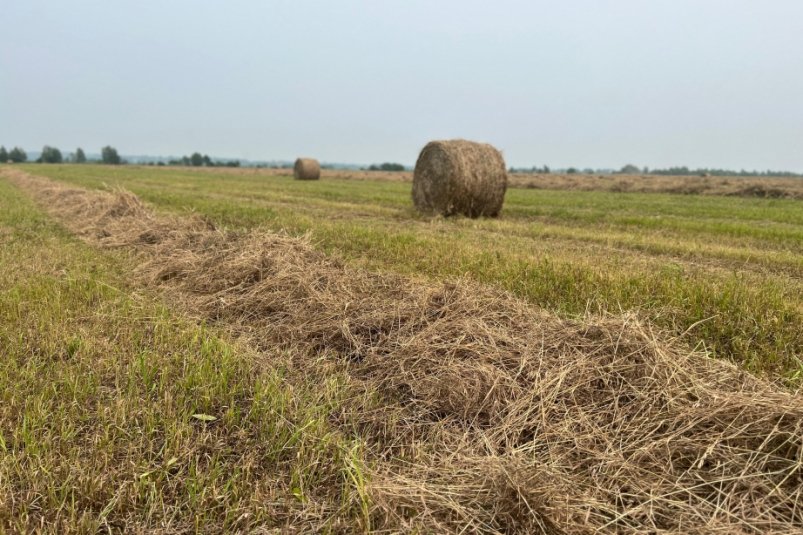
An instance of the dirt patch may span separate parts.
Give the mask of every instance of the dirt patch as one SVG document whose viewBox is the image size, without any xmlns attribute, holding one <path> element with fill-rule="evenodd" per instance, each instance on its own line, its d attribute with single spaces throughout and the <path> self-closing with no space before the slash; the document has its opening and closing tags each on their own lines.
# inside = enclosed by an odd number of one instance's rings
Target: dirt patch
<svg viewBox="0 0 803 535">
<path fill-rule="evenodd" d="M 7 174 L 73 231 L 98 246 L 130 248 L 138 252 L 137 280 L 164 293 L 204 319 L 220 322 L 264 349 L 292 348 L 297 355 L 294 372 L 305 381 L 325 380 L 325 362 L 348 369 L 355 394 L 346 414 L 332 414 L 332 422 L 361 437 L 368 444 L 370 516 L 373 529 L 390 531 L 532 533 L 788 533 L 803 530 L 803 399 L 725 363 L 714 361 L 630 316 L 566 321 L 499 291 L 465 281 L 439 284 L 351 268 L 314 250 L 305 240 L 264 232 L 225 233 L 203 221 L 155 216 L 129 194 L 81 190 L 16 172 Z"/>
</svg>

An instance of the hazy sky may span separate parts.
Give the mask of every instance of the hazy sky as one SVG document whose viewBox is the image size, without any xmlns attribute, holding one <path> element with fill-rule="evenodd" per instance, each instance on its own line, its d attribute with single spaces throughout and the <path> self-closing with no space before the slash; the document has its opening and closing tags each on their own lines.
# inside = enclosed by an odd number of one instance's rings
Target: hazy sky
<svg viewBox="0 0 803 535">
<path fill-rule="evenodd" d="M 328 161 L 365 163 L 395 161 L 411 165 L 427 140 L 457 137 L 489 142 L 502 149 L 509 165 L 619 167 L 628 162 L 654 167 L 674 165 L 803 170 L 803 0 L 596 0 L 534 1 L 412 0 L 373 1 L 143 0 L 5 0 L 0 11 L 0 143 L 38 151 L 43 144 L 98 153 L 101 145 L 112 144 L 123 154 L 181 155 L 197 150 L 211 155 L 257 159 L 290 159 L 306 154 Z"/>
</svg>

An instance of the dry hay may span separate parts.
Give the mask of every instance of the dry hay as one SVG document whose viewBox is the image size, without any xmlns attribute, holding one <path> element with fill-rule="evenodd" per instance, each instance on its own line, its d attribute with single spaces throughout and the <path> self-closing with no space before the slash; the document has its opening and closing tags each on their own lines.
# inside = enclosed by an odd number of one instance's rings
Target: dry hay
<svg viewBox="0 0 803 535">
<path fill-rule="evenodd" d="M 412 197 L 416 208 L 425 213 L 434 213 L 446 216 L 458 214 L 470 217 L 497 216 L 501 211 L 507 186 L 507 173 L 504 160 L 500 152 L 490 145 L 463 140 L 452 140 L 448 141 L 432 141 L 423 148 L 416 163 L 413 179 Z"/>
<path fill-rule="evenodd" d="M 566 174 L 554 173 L 545 174 L 513 173 L 509 178 L 511 187 L 534 189 L 650 193 L 659 193 L 768 198 L 803 199 L 803 179 L 790 177 L 693 176 L 643 175 Z"/>
<path fill-rule="evenodd" d="M 319 180 L 321 170 L 318 160 L 310 158 L 299 158 L 295 161 L 293 175 L 296 180 Z"/>
<path fill-rule="evenodd" d="M 365 440 L 370 467 L 371 525 L 378 531 L 533 533 L 790 533 L 803 531 L 803 399 L 722 362 L 710 359 L 629 316 L 565 321 L 499 291 L 465 281 L 437 284 L 354 269 L 311 248 L 305 240 L 263 232 L 225 233 L 197 221 L 157 218 L 126 194 L 88 192 L 18 175 L 16 179 L 72 229 L 97 245 L 130 246 L 140 254 L 139 280 L 160 288 L 204 318 L 217 320 L 265 347 L 297 349 L 296 370 L 308 381 L 322 380 L 321 358 L 348 370 L 356 394 L 346 414 L 333 415 L 333 423 Z"/>
</svg>

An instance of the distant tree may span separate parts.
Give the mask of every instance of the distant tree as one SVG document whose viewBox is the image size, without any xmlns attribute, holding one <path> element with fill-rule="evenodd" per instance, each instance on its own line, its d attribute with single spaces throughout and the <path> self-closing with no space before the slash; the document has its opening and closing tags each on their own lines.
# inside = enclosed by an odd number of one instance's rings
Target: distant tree
<svg viewBox="0 0 803 535">
<path fill-rule="evenodd" d="M 190 157 L 190 164 L 193 166 L 202 166 L 204 162 L 203 157 L 200 153 L 196 152 L 194 152 Z"/>
<path fill-rule="evenodd" d="M 203 165 L 206 166 L 210 166 L 208 167 L 214 166 L 214 162 L 212 162 L 209 156 L 205 154 L 203 157 Z"/>
<path fill-rule="evenodd" d="M 40 163 L 62 163 L 63 159 L 62 153 L 59 149 L 45 145 L 42 150 L 40 157 L 37 161 Z"/>
<path fill-rule="evenodd" d="M 106 146 L 101 149 L 101 159 L 104 164 L 114 165 L 118 165 L 122 163 L 122 161 L 116 149 L 110 146 Z"/>
<path fill-rule="evenodd" d="M 619 173 L 624 174 L 638 174 L 640 173 L 640 169 L 636 166 L 632 164 L 628 164 L 624 166 L 623 166 L 619 172 Z"/>
<path fill-rule="evenodd" d="M 545 164 L 543 167 L 543 171 L 541 171 L 545 174 L 550 174 L 551 172 L 550 168 Z"/>
<path fill-rule="evenodd" d="M 181 164 L 185 166 L 189 166 L 191 163 L 190 158 L 187 156 L 183 156 L 181 160 Z"/>
<path fill-rule="evenodd" d="M 649 170 L 649 174 L 658 175 L 712 176 L 761 176 L 784 177 L 798 177 L 803 176 L 803 174 L 787 171 L 774 171 L 770 170 L 762 171 L 754 170 L 750 171 L 743 169 L 739 171 L 731 169 L 699 168 L 691 169 L 686 166 L 677 166 L 663 169 L 655 169 Z"/>
<path fill-rule="evenodd" d="M 4 146 L 0 146 L 0 163 L 5 163 L 8 161 L 9 157 L 8 152 Z"/>
<path fill-rule="evenodd" d="M 386 163 L 381 164 L 380 169 L 384 171 L 404 171 L 404 165 L 397 163 L 390 163 L 386 162 Z"/>
<path fill-rule="evenodd" d="M 404 171 L 404 167 L 402 164 L 386 162 L 379 165 L 373 164 L 368 169 L 372 171 Z"/>
<path fill-rule="evenodd" d="M 76 151 L 74 159 L 75 163 L 85 163 L 86 161 L 86 156 L 82 148 L 78 147 Z"/>
<path fill-rule="evenodd" d="M 14 147 L 8 154 L 8 160 L 9 160 L 15 163 L 19 163 L 27 161 L 27 154 L 22 148 L 18 147 Z"/>
<path fill-rule="evenodd" d="M 571 167 L 566 170 L 567 174 L 575 174 L 579 171 L 576 169 L 577 168 Z"/>
</svg>

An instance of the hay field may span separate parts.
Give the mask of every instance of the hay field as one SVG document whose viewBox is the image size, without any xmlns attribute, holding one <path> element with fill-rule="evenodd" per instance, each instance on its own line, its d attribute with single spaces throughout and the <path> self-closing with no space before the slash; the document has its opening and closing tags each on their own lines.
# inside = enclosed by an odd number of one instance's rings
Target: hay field
<svg viewBox="0 0 803 535">
<path fill-rule="evenodd" d="M 636 311 L 659 326 L 688 335 L 688 342 L 754 371 L 792 378 L 800 376 L 803 342 L 803 209 L 797 200 L 713 196 L 511 189 L 507 195 L 502 217 L 496 220 L 430 219 L 416 214 L 410 200 L 410 184 L 370 180 L 328 180 L 299 184 L 260 170 L 222 170 L 163 169 L 148 167 L 28 166 L 31 171 L 90 188 L 125 187 L 162 210 L 183 213 L 191 209 L 231 228 L 283 229 L 298 235 L 311 231 L 313 244 L 325 252 L 334 253 L 364 267 L 442 279 L 465 277 L 502 287 L 534 303 L 564 315 L 578 316 L 590 311 Z"/>
<path fill-rule="evenodd" d="M 500 220 L 428 219 L 414 213 L 407 183 L 324 180 L 301 183 L 282 177 L 167 169 L 88 166 L 25 166 L 34 176 L 6 167 L 0 179 L 0 350 L 7 356 L 0 365 L 0 530 L 98 533 L 119 531 L 206 532 L 752 533 L 788 533 L 803 530 L 799 504 L 803 496 L 803 407 L 799 393 L 803 214 L 797 200 L 512 189 Z"/>
<path fill-rule="evenodd" d="M 743 197 L 803 199 L 803 178 L 724 176 L 687 176 L 596 174 L 573 174 L 551 173 L 547 174 L 509 173 L 509 186 L 515 188 L 594 191 L 717 195 Z M 412 182 L 412 172 L 364 171 L 323 169 L 322 177 L 334 179 L 405 182 Z M 196 170 L 222 174 L 229 173 L 238 175 L 247 174 L 274 176 L 292 175 L 292 170 L 284 169 L 205 169 L 201 168 Z"/>
</svg>

